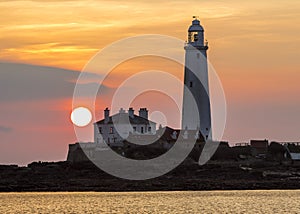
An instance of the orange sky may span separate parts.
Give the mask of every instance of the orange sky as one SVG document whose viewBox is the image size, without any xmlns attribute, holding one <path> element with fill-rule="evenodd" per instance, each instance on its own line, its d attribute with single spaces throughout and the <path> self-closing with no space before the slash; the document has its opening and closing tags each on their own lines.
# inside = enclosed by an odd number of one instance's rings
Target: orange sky
<svg viewBox="0 0 300 214">
<path fill-rule="evenodd" d="M 0 0 L 0 61 L 47 66 L 80 71 L 92 56 L 101 49 L 113 42 L 126 37 L 144 34 L 163 34 L 186 40 L 187 29 L 191 22 L 193 15 L 198 15 L 205 30 L 205 35 L 210 47 L 208 53 L 209 59 L 215 68 L 223 84 L 228 104 L 228 119 L 224 139 L 234 142 L 247 141 L 252 138 L 267 138 L 277 140 L 288 140 L 299 141 L 300 116 L 299 112 L 300 76 L 299 70 L 300 38 L 300 0 L 294 0 L 267 0 L 240 1 L 236 0 L 218 0 L 214 1 L 202 0 L 147 1 L 141 0 L 116 1 L 100 0 L 70 0 L 66 1 L 46 0 L 20 1 Z M 46 155 L 51 145 L 46 143 L 44 149 L 38 150 L 47 160 L 58 159 L 64 159 L 68 143 L 74 140 L 69 119 L 71 97 L 50 98 L 46 101 L 27 100 L 19 100 L 12 102 L 2 100 L 1 108 L 6 111 L 12 109 L 10 114 L 0 120 L 0 126 L 7 126 L 25 133 L 25 129 L 13 127 L 16 122 L 25 126 L 28 120 L 23 114 L 16 120 L 12 119 L 16 109 L 8 107 L 17 103 L 28 108 L 23 112 L 30 115 L 30 105 L 40 106 L 50 111 L 56 109 L 61 117 L 57 121 L 53 121 L 49 118 L 50 123 L 39 128 L 68 126 L 65 133 L 59 132 L 63 139 L 59 148 L 54 149 L 56 155 Z M 115 73 L 132 72 L 132 67 L 138 68 L 138 63 L 145 65 L 137 59 L 133 62 L 125 63 L 113 72 Z M 13 162 L 14 157 L 8 152 L 17 147 L 6 145 L 1 149 L 7 153 L 0 158 L 0 162 Z M 40 157 L 31 158 L 29 150 L 27 155 L 15 162 L 24 163 Z M 17 137 L 10 138 L 9 133 L 0 133 L 3 139 L 12 142 L 17 142 Z M 48 136 L 52 136 L 55 129 L 49 128 Z M 177 69 L 176 73 L 179 78 L 181 69 Z M 42 139 L 37 133 L 35 138 Z M 23 141 L 33 140 L 29 137 Z M 24 148 L 18 152 L 23 153 Z M 110 86 L 116 84 L 116 80 Z M 136 103 L 142 102 L 137 99 Z"/>
<path fill-rule="evenodd" d="M 1 13 L 0 20 L 0 59 L 14 61 L 81 70 L 85 64 L 98 50 L 119 39 L 130 36 L 151 33 L 164 34 L 186 39 L 186 30 L 192 15 L 199 15 L 206 30 L 206 36 L 211 45 L 210 54 L 210 60 L 219 68 L 237 69 L 258 68 L 272 68 L 272 72 L 279 67 L 294 67 L 299 66 L 296 58 L 300 45 L 300 29 L 296 23 L 300 21 L 299 15 L 300 3 L 296 0 L 285 1 L 281 0 L 268 1 L 264 0 L 257 0 L 242 2 L 237 0 L 219 1 L 159 1 L 153 0 L 155 2 L 131 0 L 125 2 L 115 1 L 39 1 L 0 1 L 0 9 Z"/>
</svg>

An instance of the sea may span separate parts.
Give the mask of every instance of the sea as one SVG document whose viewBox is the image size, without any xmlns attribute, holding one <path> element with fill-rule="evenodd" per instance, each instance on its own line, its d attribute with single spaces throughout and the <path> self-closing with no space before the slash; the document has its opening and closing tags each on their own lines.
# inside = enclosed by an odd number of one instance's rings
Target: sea
<svg viewBox="0 0 300 214">
<path fill-rule="evenodd" d="M 138 214 L 145 213 L 149 214 L 180 213 L 270 213 L 300 213 L 300 190 L 259 190 L 255 191 L 186 191 L 154 192 L 73 192 L 17 193 L 0 193 L 0 213 L 96 213 L 113 213 L 117 214 L 122 213 Z"/>
</svg>

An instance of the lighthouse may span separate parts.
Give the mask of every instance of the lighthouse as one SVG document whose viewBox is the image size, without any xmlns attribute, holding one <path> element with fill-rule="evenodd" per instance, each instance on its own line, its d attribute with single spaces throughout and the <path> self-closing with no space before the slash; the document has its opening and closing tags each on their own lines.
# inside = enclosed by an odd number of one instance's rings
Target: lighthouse
<svg viewBox="0 0 300 214">
<path fill-rule="evenodd" d="M 209 85 L 208 76 L 207 53 L 208 47 L 207 42 L 204 42 L 204 28 L 200 24 L 200 20 L 197 19 L 197 17 L 193 17 L 192 25 L 188 28 L 188 39 L 184 47 L 185 51 L 185 59 L 184 82 L 183 104 L 182 119 L 182 130 L 199 130 L 206 141 L 212 139 L 211 122 L 211 110 L 210 106 Z"/>
</svg>

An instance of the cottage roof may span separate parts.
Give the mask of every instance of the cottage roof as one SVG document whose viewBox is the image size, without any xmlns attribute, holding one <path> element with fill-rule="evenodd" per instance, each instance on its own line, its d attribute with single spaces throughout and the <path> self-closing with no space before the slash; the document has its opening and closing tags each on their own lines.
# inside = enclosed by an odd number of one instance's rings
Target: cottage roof
<svg viewBox="0 0 300 214">
<path fill-rule="evenodd" d="M 145 118 L 141 117 L 137 115 L 133 115 L 133 117 L 130 117 L 128 113 L 125 113 L 121 112 L 123 113 L 118 113 L 109 117 L 107 121 L 104 119 L 101 120 L 96 122 L 96 124 L 112 124 L 114 123 L 121 124 L 125 123 L 124 124 L 128 123 L 128 119 L 130 123 L 131 124 L 137 124 L 135 125 L 143 124 L 147 125 L 151 124 L 155 125 L 156 123 Z"/>
</svg>

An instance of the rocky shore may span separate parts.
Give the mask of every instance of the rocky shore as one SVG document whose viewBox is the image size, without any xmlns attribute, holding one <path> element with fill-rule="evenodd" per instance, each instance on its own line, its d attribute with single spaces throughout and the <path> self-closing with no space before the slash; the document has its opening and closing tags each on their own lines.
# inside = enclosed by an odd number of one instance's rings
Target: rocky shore
<svg viewBox="0 0 300 214">
<path fill-rule="evenodd" d="M 261 160 L 245 161 L 209 161 L 205 166 L 200 166 L 195 162 L 189 159 L 172 171 L 160 177 L 143 181 L 133 181 L 117 178 L 107 174 L 89 162 L 76 163 L 64 162 L 35 162 L 30 164 L 26 167 L 20 167 L 13 165 L 0 165 L 0 192 L 47 191 L 164 191 L 187 190 L 242 190 L 265 189 L 300 189 L 300 163 L 283 162 L 279 163 Z"/>
</svg>

